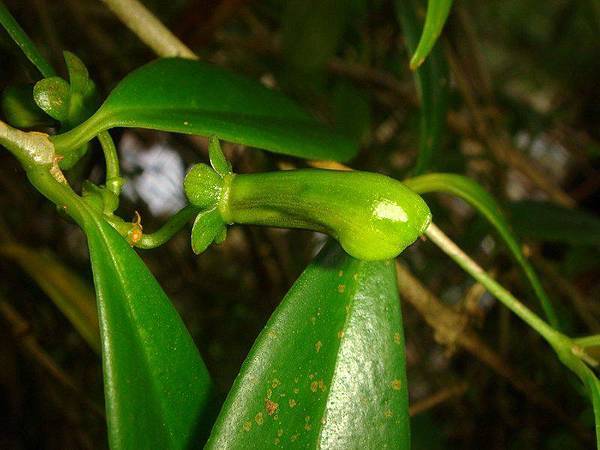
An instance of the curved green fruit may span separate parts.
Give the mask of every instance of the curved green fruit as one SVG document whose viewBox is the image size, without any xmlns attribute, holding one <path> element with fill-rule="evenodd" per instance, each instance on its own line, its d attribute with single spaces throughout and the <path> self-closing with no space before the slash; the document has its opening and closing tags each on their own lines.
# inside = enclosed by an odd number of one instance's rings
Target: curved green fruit
<svg viewBox="0 0 600 450">
<path fill-rule="evenodd" d="M 204 164 L 198 164 L 189 171 L 184 182 L 185 191 L 191 203 L 206 210 L 197 218 L 192 231 L 192 245 L 195 252 L 200 253 L 216 238 L 221 235 L 225 226 L 235 223 L 309 229 L 326 233 L 336 238 L 347 253 L 361 260 L 381 260 L 395 257 L 422 235 L 432 219 L 430 211 L 423 199 L 400 182 L 380 174 L 354 171 L 342 171 L 307 169 L 254 174 L 234 174 L 230 171 L 217 172 Z M 219 161 L 218 152 L 212 144 L 211 161 Z"/>
</svg>

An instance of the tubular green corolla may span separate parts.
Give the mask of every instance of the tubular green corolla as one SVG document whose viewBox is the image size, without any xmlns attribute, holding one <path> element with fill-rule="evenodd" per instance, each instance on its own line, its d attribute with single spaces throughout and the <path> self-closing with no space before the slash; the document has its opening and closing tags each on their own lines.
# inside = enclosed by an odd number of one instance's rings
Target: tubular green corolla
<svg viewBox="0 0 600 450">
<path fill-rule="evenodd" d="M 338 240 L 346 252 L 359 259 L 368 260 L 390 259 L 396 256 L 423 234 L 431 219 L 430 211 L 423 199 L 403 184 L 389 177 L 374 173 L 308 169 L 252 174 L 233 174 L 218 147 L 218 142 L 212 140 L 210 152 L 212 168 L 204 164 L 195 165 L 187 174 L 184 184 L 186 194 L 191 203 L 203 209 L 196 219 L 192 233 L 192 247 L 197 254 L 203 251 L 214 241 L 218 243 L 224 241 L 226 226 L 234 223 L 308 229 L 326 233 Z"/>
</svg>

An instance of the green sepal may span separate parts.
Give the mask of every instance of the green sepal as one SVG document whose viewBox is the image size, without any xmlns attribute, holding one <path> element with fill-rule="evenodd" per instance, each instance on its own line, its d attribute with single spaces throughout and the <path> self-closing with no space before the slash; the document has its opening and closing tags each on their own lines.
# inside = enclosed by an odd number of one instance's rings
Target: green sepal
<svg viewBox="0 0 600 450">
<path fill-rule="evenodd" d="M 60 77 L 56 76 L 54 77 L 46 78 L 39 81 L 35 84 L 33 91 L 33 98 L 38 107 L 51 117 L 61 122 L 68 120 L 69 112 L 70 87 L 68 82 Z"/>
<path fill-rule="evenodd" d="M 225 225 L 217 208 L 201 212 L 196 218 L 193 225 L 191 235 L 192 248 L 195 254 L 199 254 L 205 251 L 212 242 L 220 243 L 223 242 L 226 234 Z"/>
<path fill-rule="evenodd" d="M 91 116 L 99 105 L 99 99 L 94 82 L 89 77 L 88 70 L 80 59 L 72 53 L 65 51 L 64 56 L 69 76 L 69 83 L 60 77 L 54 76 L 40 80 L 34 87 L 34 99 L 37 105 L 49 115 L 61 123 L 60 131 L 65 132 L 77 126 Z M 59 166 L 63 169 L 70 169 L 87 151 L 90 145 L 83 145 L 65 155 Z"/>
<path fill-rule="evenodd" d="M 210 162 L 213 168 L 219 175 L 224 176 L 232 173 L 232 167 L 229 161 L 225 157 L 223 153 L 217 136 L 215 134 L 209 138 L 209 156 Z"/>
</svg>

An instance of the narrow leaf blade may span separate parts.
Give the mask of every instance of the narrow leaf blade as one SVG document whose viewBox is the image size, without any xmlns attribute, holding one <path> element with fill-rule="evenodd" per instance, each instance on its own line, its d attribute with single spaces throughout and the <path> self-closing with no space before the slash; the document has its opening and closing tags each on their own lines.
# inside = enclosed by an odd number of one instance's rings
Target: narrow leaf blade
<svg viewBox="0 0 600 450">
<path fill-rule="evenodd" d="M 433 48 L 437 40 L 441 33 L 451 8 L 452 4 L 452 0 L 428 0 L 427 12 L 423 31 L 417 47 L 411 59 L 410 64 L 411 70 L 416 70 L 425 60 Z"/>
<path fill-rule="evenodd" d="M 284 96 L 257 83 L 203 62 L 174 58 L 166 58 L 154 61 L 131 73 L 117 85 L 101 107 L 90 119 L 74 129 L 52 139 L 59 152 L 67 152 L 90 140 L 101 131 L 114 127 L 136 127 L 207 136 L 214 135 L 220 139 L 256 147 L 277 153 L 312 159 L 347 160 L 356 154 L 357 148 L 350 140 L 337 134 L 317 121 Z"/>
<path fill-rule="evenodd" d="M 207 448 L 252 448 L 259 443 L 264 447 L 278 445 L 284 448 L 383 448 L 387 446 L 408 449 L 410 445 L 407 391 L 402 323 L 394 267 L 391 261 L 364 262 L 351 258 L 336 245 L 328 245 L 304 272 L 285 297 L 254 344 L 228 397 L 207 444 Z"/>
<path fill-rule="evenodd" d="M 418 94 L 421 102 L 420 121 L 419 152 L 414 171 L 416 175 L 426 172 L 430 167 L 435 153 L 439 150 L 445 127 L 448 98 L 448 68 L 443 53 L 437 45 L 431 51 L 430 57 L 415 71 L 414 76 Z M 395 0 L 396 16 L 402 28 L 405 42 L 409 54 L 414 54 L 420 34 L 421 27 L 416 14 L 415 0 Z"/>
<path fill-rule="evenodd" d="M 470 178 L 456 174 L 440 173 L 424 175 L 403 181 L 407 186 L 420 194 L 432 192 L 444 192 L 461 198 L 480 212 L 496 230 L 507 246 L 517 262 L 522 268 L 534 291 L 539 300 L 548 320 L 554 327 L 558 328 L 558 319 L 551 302 L 533 268 L 524 255 L 519 244 L 502 212 L 493 197 L 478 184 Z"/>
</svg>

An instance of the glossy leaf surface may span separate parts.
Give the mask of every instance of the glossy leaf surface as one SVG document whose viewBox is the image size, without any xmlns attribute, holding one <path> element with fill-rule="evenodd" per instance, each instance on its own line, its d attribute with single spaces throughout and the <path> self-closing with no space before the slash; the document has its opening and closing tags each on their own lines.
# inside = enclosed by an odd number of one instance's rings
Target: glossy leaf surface
<svg viewBox="0 0 600 450">
<path fill-rule="evenodd" d="M 427 11 L 423 31 L 416 49 L 410 61 L 410 66 L 412 70 L 416 70 L 425 60 L 433 48 L 437 40 L 441 33 L 451 8 L 452 4 L 452 0 L 428 0 Z"/>
<path fill-rule="evenodd" d="M 16 262 L 38 285 L 68 319 L 93 350 L 100 353 L 100 338 L 97 311 L 94 293 L 83 280 L 62 264 L 62 262 L 48 252 L 40 252 L 18 244 L 5 244 L 0 247 L 0 254 Z"/>
<path fill-rule="evenodd" d="M 174 58 L 167 58 L 154 61 L 133 72 L 120 82 L 97 112 L 88 120 L 69 132 L 52 137 L 59 153 L 64 154 L 90 140 L 101 131 L 114 127 L 138 127 L 206 136 L 215 135 L 224 140 L 256 147 L 275 152 L 304 158 L 346 160 L 355 155 L 357 148 L 351 141 L 326 128 L 284 96 L 257 83 L 203 62 Z"/>
<path fill-rule="evenodd" d="M 405 180 L 405 184 L 417 193 L 442 192 L 451 194 L 464 200 L 480 212 L 496 230 L 507 246 L 515 259 L 522 268 L 542 306 L 549 321 L 555 328 L 559 324 L 552 304 L 532 266 L 525 257 L 517 240 L 513 234 L 508 223 L 494 198 L 477 183 L 471 179 L 462 175 L 442 173 L 434 173 Z"/>
<path fill-rule="evenodd" d="M 202 437 L 210 426 L 209 407 L 212 385 L 206 368 L 191 337 L 169 299 L 136 253 L 114 229 L 101 219 L 89 218 L 84 226 L 88 241 L 98 301 L 105 384 L 105 397 L 111 449 L 157 448 L 166 449 L 179 449 L 202 446 Z"/>
<path fill-rule="evenodd" d="M 441 48 L 437 46 L 432 49 L 430 57 L 415 71 L 415 82 L 420 100 L 420 129 L 418 158 L 414 170 L 414 174 L 421 174 L 429 169 L 435 154 L 440 148 L 445 127 L 448 97 L 448 68 Z M 414 54 L 421 34 L 421 25 L 417 18 L 415 0 L 395 0 L 396 14 L 402 29 L 404 40 L 409 54 Z"/>
<path fill-rule="evenodd" d="M 298 279 L 276 310 L 251 350 L 221 412 L 207 445 L 210 449 L 233 448 L 343 448 L 347 449 L 386 448 L 408 449 L 410 444 L 407 391 L 402 323 L 393 261 L 365 262 L 348 257 L 337 245 L 328 245 Z"/>
<path fill-rule="evenodd" d="M 600 218 L 586 211 L 567 208 L 548 202 L 522 201 L 508 205 L 512 226 L 518 234 L 524 237 L 547 241 L 568 243 L 575 245 L 600 245 Z"/>
</svg>

